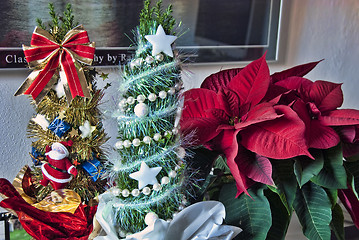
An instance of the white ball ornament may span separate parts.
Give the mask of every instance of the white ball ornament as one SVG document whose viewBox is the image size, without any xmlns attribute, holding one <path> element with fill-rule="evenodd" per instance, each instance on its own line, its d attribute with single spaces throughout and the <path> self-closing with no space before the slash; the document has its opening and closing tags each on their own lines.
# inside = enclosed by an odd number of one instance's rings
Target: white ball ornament
<svg viewBox="0 0 359 240">
<path fill-rule="evenodd" d="M 156 94 L 152 93 L 151 92 L 148 96 L 149 101 L 154 102 L 157 98 Z"/>
<path fill-rule="evenodd" d="M 170 181 L 169 177 L 165 177 L 167 176 L 163 177 L 162 176 L 161 183 L 163 185 L 165 185 L 169 183 Z"/>
<path fill-rule="evenodd" d="M 160 140 L 162 137 L 160 133 L 156 133 L 153 137 L 153 138 L 156 142 Z"/>
<path fill-rule="evenodd" d="M 131 142 L 129 140 L 125 140 L 123 143 L 123 145 L 125 148 L 129 148 L 131 146 Z"/>
<path fill-rule="evenodd" d="M 131 96 L 127 98 L 126 102 L 131 105 L 135 103 L 135 99 Z"/>
<path fill-rule="evenodd" d="M 111 190 L 110 190 L 113 195 L 118 196 L 121 192 L 122 191 L 118 188 L 114 187 L 115 188 L 111 188 Z"/>
<path fill-rule="evenodd" d="M 118 149 L 123 149 L 123 141 L 121 140 L 117 141 L 115 144 L 115 148 Z"/>
<path fill-rule="evenodd" d="M 150 144 L 151 142 L 151 138 L 149 136 L 145 136 L 143 139 L 143 142 L 146 144 Z"/>
<path fill-rule="evenodd" d="M 137 101 L 141 103 L 145 101 L 146 97 L 143 95 L 138 95 L 136 99 L 137 99 Z"/>
<path fill-rule="evenodd" d="M 167 94 L 174 95 L 176 91 L 174 87 L 171 87 L 167 92 L 169 93 Z"/>
<path fill-rule="evenodd" d="M 171 170 L 168 175 L 170 178 L 175 178 L 177 174 L 176 171 L 172 170 Z"/>
<path fill-rule="evenodd" d="M 137 66 L 136 65 L 135 61 L 131 61 L 130 64 L 130 68 L 133 69 Z"/>
<path fill-rule="evenodd" d="M 160 62 L 163 61 L 164 57 L 162 54 L 159 54 L 155 56 L 156 60 Z"/>
<path fill-rule="evenodd" d="M 142 193 L 145 195 L 149 195 L 151 193 L 151 189 L 149 187 L 145 187 L 142 189 Z"/>
<path fill-rule="evenodd" d="M 134 112 L 136 116 L 142 118 L 140 117 L 144 117 L 147 116 L 149 112 L 149 108 L 147 104 L 143 103 L 140 103 L 136 105 L 134 109 Z"/>
<path fill-rule="evenodd" d="M 152 64 L 154 62 L 154 58 L 151 56 L 147 56 L 145 60 L 147 64 Z"/>
<path fill-rule="evenodd" d="M 131 191 L 131 195 L 135 197 L 139 196 L 140 192 L 139 189 L 134 189 Z"/>
<path fill-rule="evenodd" d="M 161 189 L 161 185 L 158 183 L 157 183 L 153 185 L 153 190 L 158 191 L 162 190 Z"/>
<path fill-rule="evenodd" d="M 161 91 L 159 92 L 159 96 L 161 99 L 165 99 L 167 96 L 167 92 L 165 91 Z"/>
<path fill-rule="evenodd" d="M 126 99 L 122 99 L 119 103 L 119 107 L 122 108 L 124 108 L 125 107 L 127 103 L 126 104 Z"/>
<path fill-rule="evenodd" d="M 182 159 L 186 156 L 186 151 L 183 147 L 179 147 L 176 149 L 177 155 L 178 157 Z"/>
<path fill-rule="evenodd" d="M 124 197 L 128 197 L 130 195 L 130 191 L 128 189 L 124 189 L 123 191 L 122 189 L 122 196 Z"/>
<path fill-rule="evenodd" d="M 118 233 L 121 238 L 127 237 L 126 236 L 127 233 L 124 231 L 120 229 L 119 229 Z"/>
<path fill-rule="evenodd" d="M 171 132 L 169 131 L 165 131 L 164 136 L 166 137 L 171 135 Z"/>
<path fill-rule="evenodd" d="M 142 58 L 139 58 L 134 61 L 135 66 L 140 66 L 142 64 L 143 60 Z"/>
<path fill-rule="evenodd" d="M 157 214 L 153 212 L 150 212 L 146 214 L 145 219 L 145 223 L 148 227 L 149 226 L 153 225 L 158 218 L 158 215 Z"/>
<path fill-rule="evenodd" d="M 175 129 L 172 129 L 172 133 L 175 135 L 179 134 L 178 133 L 178 129 L 177 128 L 173 128 Z"/>
<path fill-rule="evenodd" d="M 135 139 L 134 138 L 132 142 L 133 146 L 137 147 L 140 146 L 141 142 L 140 139 L 136 138 Z"/>
</svg>

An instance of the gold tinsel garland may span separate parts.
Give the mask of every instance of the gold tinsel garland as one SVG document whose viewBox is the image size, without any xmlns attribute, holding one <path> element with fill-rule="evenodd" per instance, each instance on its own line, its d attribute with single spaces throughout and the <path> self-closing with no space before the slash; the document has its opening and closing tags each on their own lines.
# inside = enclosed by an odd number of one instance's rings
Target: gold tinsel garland
<svg viewBox="0 0 359 240">
<path fill-rule="evenodd" d="M 98 108 L 100 102 L 104 95 L 102 90 L 97 90 L 94 81 L 94 75 L 98 73 L 95 70 L 86 68 L 85 74 L 90 87 L 91 98 L 75 97 L 69 106 L 64 97 L 59 98 L 54 90 L 51 90 L 35 108 L 37 113 L 44 115 L 49 122 L 53 121 L 56 118 L 60 118 L 72 127 L 61 137 L 57 136 L 55 133 L 48 129 L 44 129 L 32 119 L 28 125 L 28 137 L 36 139 L 32 144 L 41 154 L 45 154 L 46 146 L 50 146 L 55 142 L 67 141 L 71 140 L 73 144 L 69 149 L 69 159 L 73 165 L 78 166 L 87 161 L 96 158 L 102 163 L 105 158 L 104 145 L 108 139 L 101 123 L 101 113 Z M 78 193 L 83 201 L 89 201 L 103 191 L 104 181 L 99 178 L 95 183 L 82 167 L 77 167 L 78 174 L 69 184 L 67 188 L 71 189 Z M 38 181 L 42 179 L 42 173 L 40 168 L 34 167 L 32 172 L 37 193 L 36 197 L 38 201 L 42 200 L 53 190 L 51 186 L 44 187 L 40 185 Z M 89 136 L 85 137 L 81 136 L 81 132 L 79 128 L 88 120 L 90 125 L 96 128 Z"/>
</svg>

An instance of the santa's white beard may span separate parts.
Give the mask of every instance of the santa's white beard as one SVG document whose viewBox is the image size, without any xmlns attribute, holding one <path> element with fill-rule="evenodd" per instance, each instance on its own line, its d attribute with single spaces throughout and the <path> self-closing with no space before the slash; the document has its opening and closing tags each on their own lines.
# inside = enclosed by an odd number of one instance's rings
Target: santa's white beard
<svg viewBox="0 0 359 240">
<path fill-rule="evenodd" d="M 66 157 L 66 154 L 62 153 L 52 150 L 49 152 L 45 154 L 48 155 L 51 159 L 56 160 L 60 160 Z"/>
</svg>

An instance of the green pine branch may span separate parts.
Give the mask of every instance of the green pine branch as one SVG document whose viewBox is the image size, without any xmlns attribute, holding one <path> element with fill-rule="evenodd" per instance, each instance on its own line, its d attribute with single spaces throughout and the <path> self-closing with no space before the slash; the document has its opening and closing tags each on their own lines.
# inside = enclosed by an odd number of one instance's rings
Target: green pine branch
<svg viewBox="0 0 359 240">
<path fill-rule="evenodd" d="M 55 40 L 60 43 L 63 39 L 67 32 L 71 30 L 73 28 L 79 24 L 74 22 L 74 17 L 71 4 L 67 4 L 66 6 L 66 10 L 63 12 L 63 16 L 60 16 L 56 13 L 55 8 L 53 3 L 49 3 L 48 7 L 49 9 L 49 14 L 51 18 L 51 23 L 50 23 L 46 26 L 40 18 L 37 18 L 36 20 L 38 27 L 43 29 L 45 30 L 50 29 L 48 31 L 52 34 Z"/>
<path fill-rule="evenodd" d="M 174 34 L 173 30 L 176 24 L 176 21 L 172 15 L 173 12 L 172 5 L 169 5 L 164 11 L 163 9 L 162 0 L 158 1 L 153 8 L 152 6 L 151 8 L 151 0 L 145 0 L 144 3 L 144 7 L 141 12 L 140 15 L 140 19 L 139 30 L 140 34 L 142 37 L 148 34 L 152 31 L 157 28 L 158 25 L 162 25 L 162 26 L 167 34 Z"/>
</svg>

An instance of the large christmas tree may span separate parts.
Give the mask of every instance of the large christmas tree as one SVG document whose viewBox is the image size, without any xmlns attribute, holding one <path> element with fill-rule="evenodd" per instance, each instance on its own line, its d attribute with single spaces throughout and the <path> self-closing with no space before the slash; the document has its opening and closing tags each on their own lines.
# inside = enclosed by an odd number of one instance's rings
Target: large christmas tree
<svg viewBox="0 0 359 240">
<path fill-rule="evenodd" d="M 37 19 L 38 25 L 35 30 L 31 42 L 31 46 L 23 46 L 25 54 L 33 71 L 15 95 L 24 94 L 30 94 L 34 99 L 33 103 L 36 110 L 36 116 L 30 120 L 28 127 L 29 138 L 34 138 L 31 155 L 34 164 L 33 171 L 34 195 L 39 202 L 53 190 L 54 182 L 49 185 L 47 180 L 41 180 L 47 175 L 52 175 L 51 170 L 56 175 L 59 170 L 50 166 L 45 174 L 46 169 L 37 167 L 47 162 L 51 155 L 46 154 L 54 143 L 61 144 L 61 148 L 67 148 L 67 158 L 76 169 L 77 175 L 68 177 L 73 179 L 69 182 L 62 179 L 54 181 L 66 181 L 67 185 L 62 184 L 60 188 L 66 187 L 73 190 L 79 194 L 82 200 L 87 202 L 103 191 L 104 181 L 99 178 L 103 172 L 104 155 L 103 146 L 107 139 L 101 121 L 101 114 L 98 107 L 104 92 L 96 87 L 95 80 L 97 73 L 94 69 L 88 66 L 92 62 L 94 51 L 94 43 L 90 42 L 86 32 L 80 24 L 75 23 L 70 4 L 68 4 L 62 17 L 55 13 L 53 4 L 49 4 L 50 14 L 52 21 L 48 24 L 44 24 L 41 19 Z"/>
<path fill-rule="evenodd" d="M 180 147 L 181 141 L 176 121 L 179 107 L 179 94 L 182 87 L 180 59 L 172 48 L 176 38 L 175 27 L 176 23 L 171 14 L 171 6 L 163 10 L 160 1 L 152 8 L 151 2 L 147 0 L 140 15 L 140 23 L 135 32 L 137 37 L 135 57 L 124 68 L 122 74 L 118 111 L 114 114 L 118 123 L 118 140 L 115 145 L 119 158 L 111 160 L 113 164 L 110 170 L 111 179 L 115 185 L 111 190 L 112 196 L 105 207 L 113 213 L 120 238 L 142 230 L 154 219 L 172 219 L 174 214 L 180 210 L 186 203 L 184 189 L 186 164 L 184 160 L 185 150 Z"/>
</svg>

